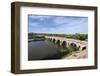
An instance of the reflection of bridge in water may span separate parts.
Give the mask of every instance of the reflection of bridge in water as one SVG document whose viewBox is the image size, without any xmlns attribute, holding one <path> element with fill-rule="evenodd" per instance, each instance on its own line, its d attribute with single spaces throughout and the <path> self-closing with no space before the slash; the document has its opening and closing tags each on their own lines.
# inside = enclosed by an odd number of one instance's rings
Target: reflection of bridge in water
<svg viewBox="0 0 100 76">
<path fill-rule="evenodd" d="M 68 47 L 68 46 L 72 46 L 79 47 L 79 50 L 87 50 L 88 41 L 87 43 L 87 41 L 83 41 L 79 40 L 66 38 L 62 37 L 57 37 L 45 36 L 46 38 L 54 43 L 59 44 L 57 45 Z"/>
</svg>

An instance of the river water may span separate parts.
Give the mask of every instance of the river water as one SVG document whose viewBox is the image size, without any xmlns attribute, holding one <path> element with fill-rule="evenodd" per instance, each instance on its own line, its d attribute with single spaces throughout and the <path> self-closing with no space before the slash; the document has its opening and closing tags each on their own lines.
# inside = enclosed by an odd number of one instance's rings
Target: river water
<svg viewBox="0 0 100 76">
<path fill-rule="evenodd" d="M 63 55 L 61 51 L 61 47 L 58 47 L 58 45 L 53 43 L 54 42 L 47 41 L 49 40 L 45 40 L 43 41 L 33 41 L 28 43 L 28 60 L 49 60 L 56 59 L 60 59 L 64 56 Z"/>
</svg>

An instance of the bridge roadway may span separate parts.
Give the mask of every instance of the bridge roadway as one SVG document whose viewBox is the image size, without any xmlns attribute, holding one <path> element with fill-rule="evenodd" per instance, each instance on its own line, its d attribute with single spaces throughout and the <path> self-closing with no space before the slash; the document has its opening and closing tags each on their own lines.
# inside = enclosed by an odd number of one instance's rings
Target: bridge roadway
<svg viewBox="0 0 100 76">
<path fill-rule="evenodd" d="M 63 44 L 67 47 L 71 45 L 75 45 L 75 46 L 79 47 L 79 50 L 85 50 L 83 49 L 87 50 L 88 41 L 83 41 L 75 39 L 71 39 L 62 37 L 48 36 L 45 36 L 48 40 L 53 41 L 55 43 L 60 44 L 58 45 L 63 45 Z"/>
</svg>

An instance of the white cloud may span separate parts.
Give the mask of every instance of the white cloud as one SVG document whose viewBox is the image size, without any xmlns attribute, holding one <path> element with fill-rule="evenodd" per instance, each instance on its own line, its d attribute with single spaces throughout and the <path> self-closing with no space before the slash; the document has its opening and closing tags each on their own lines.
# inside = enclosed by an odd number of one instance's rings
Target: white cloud
<svg viewBox="0 0 100 76">
<path fill-rule="evenodd" d="M 68 19 L 64 17 L 56 17 L 56 19 L 55 17 L 53 21 L 57 24 L 65 24 L 66 23 L 67 24 L 68 23 Z"/>
<path fill-rule="evenodd" d="M 40 25 L 36 22 L 33 22 L 35 23 L 31 22 L 30 21 L 29 26 L 34 27 Z"/>
<path fill-rule="evenodd" d="M 43 16 L 35 15 L 31 15 L 30 18 L 33 19 L 37 19 L 43 21 L 43 20 L 51 18 L 53 16 Z"/>
</svg>

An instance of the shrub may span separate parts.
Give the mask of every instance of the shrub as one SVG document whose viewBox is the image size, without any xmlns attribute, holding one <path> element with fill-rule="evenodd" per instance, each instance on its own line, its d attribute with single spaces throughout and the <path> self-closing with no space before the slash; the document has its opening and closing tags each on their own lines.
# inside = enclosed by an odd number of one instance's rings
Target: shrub
<svg viewBox="0 0 100 76">
<path fill-rule="evenodd" d="M 79 49 L 79 47 L 74 47 L 70 46 L 68 47 L 63 49 L 64 51 L 63 50 L 63 55 L 67 55 L 71 53 L 72 52 L 80 50 Z"/>
<path fill-rule="evenodd" d="M 67 49 L 67 51 L 66 49 L 63 53 L 63 55 L 67 55 L 67 54 L 71 53 L 71 51 Z"/>
</svg>

